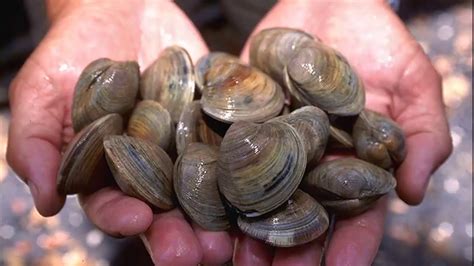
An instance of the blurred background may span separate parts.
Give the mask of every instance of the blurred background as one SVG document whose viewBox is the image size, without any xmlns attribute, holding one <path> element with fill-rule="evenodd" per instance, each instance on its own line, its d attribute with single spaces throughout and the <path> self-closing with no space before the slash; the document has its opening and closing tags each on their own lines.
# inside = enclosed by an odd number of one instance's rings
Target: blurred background
<svg viewBox="0 0 474 266">
<path fill-rule="evenodd" d="M 454 150 L 450 158 L 433 176 L 423 204 L 411 208 L 391 194 L 383 242 L 373 265 L 472 265 L 472 17 L 472 1 L 442 0 L 408 0 L 404 1 L 389 1 L 432 60 L 433 64 L 443 77 L 443 94 L 449 119 Z M 9 119 L 8 88 L 10 81 L 45 33 L 48 27 L 42 0 L 1 1 L 0 6 L 0 224 L 0 265 L 151 265 L 145 250 L 138 239 L 116 239 L 106 236 L 89 223 L 79 206 L 75 197 L 70 197 L 61 213 L 51 218 L 41 217 L 35 210 L 27 187 L 16 178 L 15 174 L 8 166 L 5 159 Z M 211 50 L 219 50 L 238 54 L 245 40 L 259 19 L 272 6 L 272 1 L 193 1 L 179 0 L 178 2 L 199 28 Z"/>
</svg>

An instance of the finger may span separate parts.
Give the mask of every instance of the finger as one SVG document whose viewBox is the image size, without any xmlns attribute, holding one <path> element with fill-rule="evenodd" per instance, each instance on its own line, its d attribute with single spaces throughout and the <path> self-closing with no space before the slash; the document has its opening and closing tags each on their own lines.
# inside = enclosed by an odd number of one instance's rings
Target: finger
<svg viewBox="0 0 474 266">
<path fill-rule="evenodd" d="M 202 263 L 206 265 L 221 265 L 228 261 L 230 261 L 232 257 L 233 247 L 233 243 L 231 238 L 228 232 L 224 231 L 207 231 L 198 225 L 193 223 L 194 232 L 201 246 L 203 252 Z"/>
<path fill-rule="evenodd" d="M 335 229 L 326 254 L 326 265 L 370 265 L 374 259 L 381 241 L 383 235 L 383 231 L 386 208 L 386 197 L 377 201 L 376 205 L 367 211 L 355 217 L 347 219 L 336 221 Z"/>
<path fill-rule="evenodd" d="M 145 246 L 148 246 L 148 250 L 152 259 L 156 265 L 196 265 L 202 261 L 202 252 L 200 244 L 191 227 L 180 212 L 176 209 L 171 211 L 154 215 L 153 222 L 149 229 L 145 232 Z"/>
<path fill-rule="evenodd" d="M 275 256 L 273 260 L 273 266 L 277 266 L 294 265 L 296 266 L 301 265 L 315 265 L 320 259 L 322 246 L 317 239 L 311 242 L 301 245 L 295 247 L 287 248 L 280 248 L 276 249 Z"/>
<path fill-rule="evenodd" d="M 243 234 L 239 234 L 234 248 L 233 263 L 238 266 L 267 265 L 271 265 L 273 256 L 273 248 L 267 245 L 262 242 L 252 238 Z"/>
<path fill-rule="evenodd" d="M 397 190 L 401 199 L 410 204 L 419 204 L 423 199 L 430 176 L 446 159 L 452 151 L 452 143 L 450 137 L 448 124 L 443 105 L 441 91 L 441 79 L 432 66 L 424 53 L 420 48 L 418 53 L 407 67 L 394 100 L 394 114 L 397 122 L 403 129 L 406 135 L 407 156 L 397 172 L 397 179 L 398 183 Z"/>
<path fill-rule="evenodd" d="M 431 175 L 444 161 L 450 152 L 451 148 L 450 144 L 446 145 L 446 137 L 441 137 L 431 133 L 421 133 L 414 136 L 410 136 L 407 140 L 407 156 L 404 161 L 396 173 L 398 178 L 397 193 L 406 202 L 413 205 L 419 204 L 423 198 Z"/>
<path fill-rule="evenodd" d="M 152 209 L 143 202 L 137 199 L 127 196 L 122 192 L 116 189 L 109 187 L 107 187 L 88 195 L 79 195 L 79 201 L 89 219 L 100 229 L 110 235 L 118 237 L 127 236 L 132 236 L 146 231 L 151 224 L 153 218 Z"/>
<path fill-rule="evenodd" d="M 49 77 L 28 61 L 10 87 L 11 122 L 9 132 L 7 155 L 7 160 L 12 168 L 29 187 L 39 213 L 46 217 L 56 214 L 63 206 L 66 197 L 58 195 L 56 189 L 56 177 L 60 159 L 60 149 L 62 144 L 64 105 L 62 97 L 58 91 L 49 81 Z"/>
</svg>

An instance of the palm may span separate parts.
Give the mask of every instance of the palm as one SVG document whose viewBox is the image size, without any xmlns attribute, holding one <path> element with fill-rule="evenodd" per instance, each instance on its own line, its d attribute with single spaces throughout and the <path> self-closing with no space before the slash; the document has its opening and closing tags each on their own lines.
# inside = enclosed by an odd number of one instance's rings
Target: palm
<svg viewBox="0 0 474 266">
<path fill-rule="evenodd" d="M 11 86 L 12 122 L 8 155 L 11 164 L 29 185 L 39 212 L 45 215 L 53 215 L 60 210 L 65 199 L 56 192 L 56 175 L 60 160 L 60 152 L 63 146 L 69 142 L 74 134 L 71 121 L 71 106 L 75 83 L 86 65 L 97 58 L 106 57 L 116 60 L 137 60 L 142 71 L 155 59 L 163 48 L 175 44 L 186 48 L 194 60 L 206 53 L 207 48 L 192 24 L 173 3 L 166 1 L 153 1 L 127 6 L 115 5 L 113 0 L 100 2 L 79 7 L 68 13 L 64 13 L 54 24 L 44 39 L 23 67 Z M 214 244 L 220 241 L 227 251 L 207 260 L 213 263 L 220 263 L 230 258 L 230 239 L 226 233 L 209 233 L 187 223 L 179 210 L 154 215 L 146 204 L 136 199 L 128 197 L 113 188 L 104 188 L 90 195 L 80 195 L 81 203 L 87 215 L 99 228 L 112 235 L 123 236 L 134 235 L 146 231 L 145 236 L 156 261 L 165 264 L 169 262 L 192 264 L 202 260 L 202 249 L 211 244 L 210 255 Z"/>
<path fill-rule="evenodd" d="M 260 23 L 254 33 L 266 27 L 291 27 L 301 29 L 318 37 L 326 44 L 341 52 L 349 61 L 364 82 L 366 91 L 366 107 L 383 113 L 398 122 L 406 134 L 408 155 L 396 173 L 398 182 L 397 191 L 401 198 L 410 204 L 417 204 L 422 200 L 429 176 L 444 160 L 449 153 L 450 145 L 448 138 L 446 119 L 444 115 L 440 91 L 440 79 L 420 47 L 393 12 L 387 6 L 357 1 L 352 5 L 345 1 L 313 1 L 291 2 L 280 1 Z M 374 257 L 383 233 L 383 222 L 385 214 L 385 200 L 381 200 L 376 206 L 365 213 L 350 219 L 338 221 L 327 253 L 328 265 L 369 265 Z M 319 257 L 320 243 L 316 242 L 298 248 L 287 250 L 276 250 L 273 264 L 310 263 Z M 267 261 L 271 259 L 269 249 L 255 248 L 253 256 Z M 237 257 L 244 261 L 251 260 L 252 256 L 237 252 Z M 248 240 L 241 242 L 245 245 L 259 245 Z M 242 57 L 247 58 L 247 48 Z"/>
</svg>

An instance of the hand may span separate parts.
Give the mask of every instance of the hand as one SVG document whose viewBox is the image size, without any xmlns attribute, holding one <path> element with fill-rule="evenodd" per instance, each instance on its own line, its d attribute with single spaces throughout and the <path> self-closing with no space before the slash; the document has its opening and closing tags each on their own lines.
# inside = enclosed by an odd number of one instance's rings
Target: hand
<svg viewBox="0 0 474 266">
<path fill-rule="evenodd" d="M 397 17 L 382 0 L 344 1 L 279 1 L 260 23 L 254 33 L 265 28 L 278 26 L 298 28 L 321 38 L 323 42 L 341 52 L 346 57 L 365 83 L 367 103 L 366 107 L 392 117 L 404 130 L 407 140 L 407 157 L 396 173 L 398 183 L 397 192 L 401 199 L 410 204 L 418 204 L 422 201 L 430 176 L 448 156 L 452 149 L 447 122 L 442 101 L 440 77 L 421 48 Z M 382 237 L 386 200 L 381 200 L 376 206 L 365 213 L 350 219 L 338 221 L 326 255 L 327 265 L 369 265 L 373 261 Z M 258 242 L 241 236 L 236 248 L 235 255 L 237 262 L 252 264 L 251 260 L 259 260 L 261 265 L 273 263 L 277 265 L 285 265 L 289 262 L 296 265 L 306 264 L 311 265 L 311 261 L 318 261 L 320 254 L 320 243 L 316 242 L 290 249 L 276 249 L 273 257 L 271 249 Z M 248 44 L 241 57 L 248 59 Z"/>
<path fill-rule="evenodd" d="M 9 163 L 18 174 L 29 186 L 38 210 L 42 215 L 48 216 L 56 214 L 63 206 L 65 198 L 56 192 L 56 178 L 61 156 L 61 148 L 70 141 L 74 134 L 71 125 L 71 106 L 74 86 L 81 72 L 88 63 L 100 57 L 108 57 L 115 60 L 137 60 L 143 71 L 158 55 L 161 50 L 173 44 L 181 45 L 188 50 L 194 60 L 207 52 L 207 48 L 192 24 L 178 8 L 170 1 L 88 1 L 50 0 L 48 5 L 53 25 L 44 39 L 27 61 L 11 85 L 10 101 L 12 114 L 7 155 Z M 107 187 L 89 195 L 80 195 L 80 201 L 86 213 L 93 223 L 106 233 L 117 236 L 130 236 L 145 232 L 144 239 L 155 262 L 161 265 L 174 264 L 195 265 L 200 262 L 219 264 L 230 259 L 232 255 L 232 245 L 229 235 L 224 232 L 207 232 L 194 225 L 191 227 L 178 210 L 156 214 L 143 202 L 125 195 L 115 188 Z"/>
</svg>

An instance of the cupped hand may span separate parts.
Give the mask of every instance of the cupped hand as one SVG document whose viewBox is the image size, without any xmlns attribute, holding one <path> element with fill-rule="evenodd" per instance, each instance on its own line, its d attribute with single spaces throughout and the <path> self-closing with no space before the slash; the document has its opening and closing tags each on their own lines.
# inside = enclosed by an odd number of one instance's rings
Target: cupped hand
<svg viewBox="0 0 474 266">
<path fill-rule="evenodd" d="M 381 0 L 343 1 L 302 1 L 279 1 L 255 29 L 254 33 L 262 29 L 276 26 L 298 28 L 319 37 L 323 42 L 341 52 L 355 69 L 364 82 L 366 90 L 366 108 L 381 112 L 395 120 L 401 127 L 406 135 L 407 157 L 395 173 L 398 182 L 397 192 L 401 199 L 410 204 L 418 204 L 422 201 L 430 176 L 449 155 L 452 148 L 447 121 L 442 100 L 440 77 L 417 42 L 390 8 Z M 386 200 L 382 200 L 367 212 L 351 219 L 341 220 L 336 223 L 334 234 L 326 254 L 327 265 L 369 265 L 373 261 L 382 237 Z M 289 249 L 277 249 L 273 251 L 261 243 L 241 236 L 236 247 L 236 260 L 250 264 L 255 260 L 261 264 L 287 265 L 313 265 L 320 255 L 321 243 L 316 241 L 301 247 Z M 241 57 L 248 59 L 248 43 Z"/>
<path fill-rule="evenodd" d="M 192 24 L 172 1 L 140 0 L 135 1 L 63 1 L 63 6 L 52 6 L 52 26 L 43 40 L 26 62 L 11 85 L 10 91 L 11 119 L 7 157 L 10 164 L 19 176 L 28 184 L 38 211 L 43 215 L 48 216 L 56 214 L 63 206 L 65 198 L 56 192 L 56 178 L 61 156 L 61 151 L 74 135 L 71 122 L 71 109 L 74 86 L 81 72 L 88 63 L 100 57 L 106 57 L 116 60 L 137 60 L 142 71 L 156 58 L 161 50 L 173 44 L 180 45 L 188 50 L 194 60 L 207 52 L 207 47 Z M 201 261 L 211 264 L 218 264 L 230 259 L 232 254 L 232 245 L 229 235 L 224 232 L 207 232 L 195 225 L 190 225 L 179 210 L 154 214 L 148 205 L 138 200 L 127 196 L 115 188 L 107 187 L 88 195 L 80 195 L 80 202 L 91 221 L 104 231 L 114 236 L 129 236 L 141 233 L 154 261 L 159 264 L 195 265 Z"/>
</svg>

